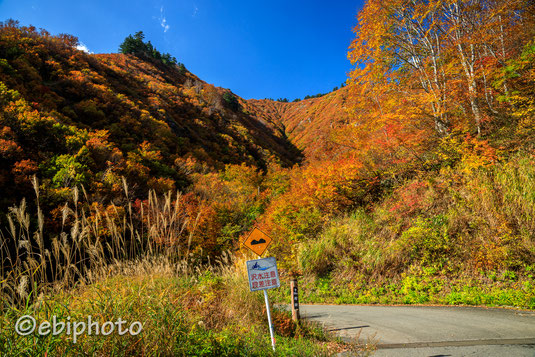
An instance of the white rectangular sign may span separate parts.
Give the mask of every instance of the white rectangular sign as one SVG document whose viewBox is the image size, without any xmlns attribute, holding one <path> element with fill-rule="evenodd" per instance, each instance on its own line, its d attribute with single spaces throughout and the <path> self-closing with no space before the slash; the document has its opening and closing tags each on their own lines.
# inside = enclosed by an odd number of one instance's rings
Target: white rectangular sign
<svg viewBox="0 0 535 357">
<path fill-rule="evenodd" d="M 276 263 L 276 259 L 274 257 L 266 258 L 248 261 L 246 262 L 249 280 L 250 290 L 253 291 L 271 289 L 280 287 L 280 281 Z"/>
</svg>

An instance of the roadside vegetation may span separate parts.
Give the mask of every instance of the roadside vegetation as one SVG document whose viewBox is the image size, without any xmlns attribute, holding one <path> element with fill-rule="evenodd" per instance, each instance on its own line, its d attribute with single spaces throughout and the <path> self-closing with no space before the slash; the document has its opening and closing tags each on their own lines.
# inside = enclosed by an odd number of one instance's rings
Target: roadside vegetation
<svg viewBox="0 0 535 357">
<path fill-rule="evenodd" d="M 185 266 L 178 266 L 161 257 L 150 260 L 124 262 L 113 266 L 114 274 L 101 278 L 89 285 L 78 284 L 75 288 L 51 295 L 43 295 L 31 303 L 18 309 L 12 308 L 4 311 L 0 319 L 0 352 L 2 356 L 39 355 L 150 356 L 157 355 L 176 356 L 328 356 L 344 347 L 318 328 L 294 324 L 287 312 L 273 310 L 273 317 L 276 328 L 277 351 L 273 353 L 268 331 L 263 296 L 249 292 L 246 277 L 242 272 L 234 272 L 235 266 L 229 261 L 222 261 L 211 268 L 188 272 Z M 118 317 L 127 322 L 126 327 L 136 320 L 143 324 L 143 331 L 137 335 L 119 335 L 116 330 L 108 336 L 84 333 L 73 342 L 72 334 L 19 336 L 14 331 L 16 320 L 23 315 L 32 315 L 38 322 L 51 321 L 54 315 L 59 322 L 87 321 L 88 316 L 101 325 L 107 321 L 116 321 Z"/>
<path fill-rule="evenodd" d="M 92 215 L 89 207 L 76 189 L 73 193 L 74 204 L 67 202 L 63 214 L 63 224 L 70 222 L 70 229 L 63 230 L 50 248 L 45 248 L 42 238 L 45 233 L 40 223 L 34 231 L 30 225 L 30 217 L 24 202 L 8 214 L 11 229 L 7 236 L 3 234 L 0 255 L 4 264 L 0 272 L 2 311 L 0 318 L 0 352 L 1 356 L 36 355 L 73 355 L 86 354 L 103 356 L 162 355 L 191 356 L 288 356 L 330 355 L 349 347 L 330 336 L 321 328 L 305 323 L 296 324 L 288 311 L 273 308 L 272 317 L 276 331 L 277 349 L 274 354 L 270 341 L 263 294 L 249 292 L 244 260 L 225 253 L 209 263 L 194 260 L 192 232 L 186 230 L 188 223 L 183 196 L 168 194 L 161 198 L 151 192 L 148 201 L 138 212 L 129 204 L 120 220 L 116 215 L 124 208 L 114 206 L 106 216 Z M 83 333 L 74 340 L 72 332 L 41 336 L 36 332 L 26 336 L 17 335 L 15 328 L 17 320 L 24 315 L 35 317 L 38 325 L 45 321 L 52 323 L 54 315 L 59 322 L 87 321 L 88 316 L 101 325 L 119 318 L 130 323 L 137 321 L 142 322 L 142 333 L 134 335 Z M 44 222 L 38 205 L 38 222 Z M 202 219 L 198 216 L 193 218 L 194 226 Z"/>
<path fill-rule="evenodd" d="M 444 167 L 437 171 L 422 171 L 387 189 L 381 189 L 381 184 L 386 185 L 393 177 L 384 177 L 376 181 L 376 194 L 382 197 L 371 206 L 354 209 L 335 215 L 323 224 L 317 220 L 324 215 L 315 210 L 297 211 L 287 225 L 277 228 L 286 230 L 285 234 L 299 242 L 291 249 L 284 245 L 277 247 L 287 258 L 287 268 L 302 276 L 301 300 L 311 303 L 418 304 L 473 305 L 518 307 L 528 309 L 535 309 L 534 221 L 535 203 L 533 193 L 535 156 L 529 151 L 525 151 L 474 168 L 474 158 L 466 154 L 454 168 Z M 287 207 L 294 200 L 279 201 L 284 212 L 292 212 Z M 341 208 L 342 196 L 338 201 L 330 202 L 331 207 Z M 280 295 L 280 301 L 287 301 L 289 297 Z"/>
</svg>

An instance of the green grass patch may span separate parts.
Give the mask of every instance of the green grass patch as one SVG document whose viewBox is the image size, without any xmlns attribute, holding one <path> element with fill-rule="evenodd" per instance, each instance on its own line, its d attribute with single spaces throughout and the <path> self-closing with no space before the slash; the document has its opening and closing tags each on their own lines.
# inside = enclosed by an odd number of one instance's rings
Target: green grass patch
<svg viewBox="0 0 535 357">
<path fill-rule="evenodd" d="M 359 304 L 427 304 L 450 305 L 476 305 L 498 307 L 512 307 L 526 309 L 535 309 L 535 282 L 532 275 L 526 271 L 519 273 L 504 271 L 500 273 L 492 272 L 485 274 L 453 277 L 436 270 L 415 267 L 400 277 L 375 279 L 356 274 L 347 279 L 341 276 L 317 278 L 307 276 L 300 278 L 300 303 Z M 277 295 L 277 299 L 282 302 L 290 301 L 289 291 L 281 290 Z"/>
</svg>

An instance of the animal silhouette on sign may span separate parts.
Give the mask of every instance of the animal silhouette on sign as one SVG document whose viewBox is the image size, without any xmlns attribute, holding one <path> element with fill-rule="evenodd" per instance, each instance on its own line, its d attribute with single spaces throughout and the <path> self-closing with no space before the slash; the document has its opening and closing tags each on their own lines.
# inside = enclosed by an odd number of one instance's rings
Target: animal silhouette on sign
<svg viewBox="0 0 535 357">
<path fill-rule="evenodd" d="M 263 267 L 258 264 L 258 262 L 255 262 L 255 263 L 251 269 L 254 270 L 259 270 L 263 271 L 268 269 L 272 267 L 273 266 L 267 266 Z"/>
</svg>

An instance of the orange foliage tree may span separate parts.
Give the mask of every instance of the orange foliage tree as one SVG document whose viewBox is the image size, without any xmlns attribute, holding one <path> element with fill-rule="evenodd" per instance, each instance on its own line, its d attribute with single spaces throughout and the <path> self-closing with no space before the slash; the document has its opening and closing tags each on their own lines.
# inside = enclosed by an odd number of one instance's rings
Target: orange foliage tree
<svg viewBox="0 0 535 357">
<path fill-rule="evenodd" d="M 523 27 L 533 22 L 533 5 L 527 1 L 517 0 L 503 1 L 481 0 L 431 0 L 425 1 L 391 0 L 383 1 L 369 0 L 359 14 L 359 22 L 355 29 L 356 37 L 350 48 L 349 57 L 356 67 L 351 74 L 355 97 L 354 115 L 358 125 L 366 114 L 371 114 L 375 127 L 385 127 L 389 118 L 401 114 L 401 125 L 423 127 L 433 125 L 438 136 L 444 136 L 460 125 L 474 127 L 477 133 L 481 134 L 485 119 L 497 114 L 496 93 L 491 84 L 498 73 L 496 69 L 519 52 L 521 45 L 527 41 Z M 375 113 L 369 113 L 368 102 L 376 103 Z M 504 91 L 508 90 L 507 83 L 503 81 Z M 471 120 L 467 122 L 468 112 L 471 112 Z"/>
</svg>

